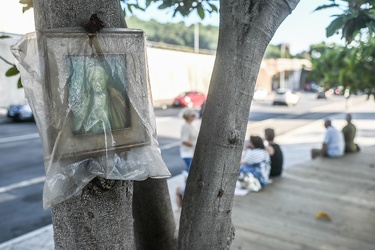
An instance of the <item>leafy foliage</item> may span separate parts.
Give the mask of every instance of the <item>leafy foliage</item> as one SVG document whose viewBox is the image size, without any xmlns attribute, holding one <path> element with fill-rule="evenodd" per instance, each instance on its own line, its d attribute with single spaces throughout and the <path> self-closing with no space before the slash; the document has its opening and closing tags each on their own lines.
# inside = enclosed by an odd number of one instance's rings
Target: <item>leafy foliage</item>
<svg viewBox="0 0 375 250">
<path fill-rule="evenodd" d="M 320 85 L 327 88 L 342 86 L 346 89 L 350 89 L 351 93 L 365 92 L 368 95 L 375 95 L 375 76 L 374 71 L 375 49 L 375 38 L 374 38 L 367 42 L 369 43 L 360 42 L 359 46 L 353 47 L 342 46 L 334 45 L 328 46 L 324 43 L 311 46 L 310 54 L 312 59 L 313 71 L 308 78 L 320 83 Z"/>
<path fill-rule="evenodd" d="M 321 85 L 327 87 L 342 86 L 354 93 L 361 91 L 366 93 L 370 96 L 375 94 L 375 76 L 374 72 L 375 48 L 375 39 L 374 35 L 375 29 L 375 0 L 340 0 L 340 4 L 335 0 L 329 0 L 332 4 L 322 5 L 315 9 L 316 11 L 328 8 L 337 7 L 343 10 L 342 14 L 333 16 L 336 17 L 326 29 L 326 33 L 327 37 L 340 32 L 349 45 L 354 39 L 357 43 L 352 47 L 340 47 L 336 45 L 329 47 L 324 44 L 317 45 L 311 47 L 311 55 L 314 71 L 311 75 L 312 77 L 320 80 Z"/>
<path fill-rule="evenodd" d="M 172 15 L 180 14 L 183 16 L 187 16 L 196 10 L 201 19 L 205 19 L 205 13 L 211 13 L 218 12 L 218 9 L 215 4 L 212 4 L 213 0 L 162 0 L 164 1 L 156 0 L 146 0 L 145 7 L 141 7 L 138 0 L 128 1 L 130 0 L 121 0 L 127 7 L 130 13 L 132 13 L 132 8 L 146 9 L 148 7 L 153 3 L 158 4 L 158 9 L 172 9 L 173 13 Z M 131 6 L 129 10 L 129 5 Z"/>
<path fill-rule="evenodd" d="M 357 36 L 361 36 L 362 32 L 367 31 L 369 39 L 371 38 L 375 31 L 375 0 L 340 0 L 340 4 L 335 0 L 329 0 L 332 4 L 323 5 L 316 8 L 315 11 L 317 11 L 329 8 L 338 8 L 343 9 L 343 14 L 338 15 L 334 15 L 335 19 L 331 23 L 326 29 L 326 36 L 329 37 L 340 32 L 341 31 L 342 36 L 347 42 L 349 45 Z"/>
</svg>

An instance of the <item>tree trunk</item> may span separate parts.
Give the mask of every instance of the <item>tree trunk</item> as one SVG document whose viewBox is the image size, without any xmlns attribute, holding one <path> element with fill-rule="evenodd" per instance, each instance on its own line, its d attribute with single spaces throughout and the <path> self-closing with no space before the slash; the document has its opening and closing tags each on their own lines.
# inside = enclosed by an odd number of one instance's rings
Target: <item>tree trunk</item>
<svg viewBox="0 0 375 250">
<path fill-rule="evenodd" d="M 133 226 L 133 222 L 131 210 L 132 202 L 132 182 L 115 181 L 115 185 L 109 190 L 102 192 L 95 192 L 95 184 L 91 183 L 85 188 L 81 196 L 72 197 L 68 200 L 57 205 L 52 208 L 55 250 L 77 249 L 91 249 L 95 250 L 102 249 L 116 249 L 120 250 L 127 249 L 135 249 L 134 243 Z"/>
<path fill-rule="evenodd" d="M 178 243 L 180 249 L 229 249 L 234 236 L 234 229 L 231 223 L 231 215 L 234 191 L 239 168 L 249 111 L 256 81 L 263 55 L 268 44 L 279 26 L 282 22 L 298 4 L 299 0 L 237 0 L 221 0 L 220 5 L 220 19 L 219 38 L 216 58 L 205 110 L 192 165 L 187 182 L 187 187 L 183 202 Z"/>
<path fill-rule="evenodd" d="M 83 190 L 82 195 L 70 199 L 52 208 L 52 216 L 54 232 L 55 249 L 135 249 L 133 219 L 136 225 L 137 241 L 142 242 L 147 242 L 151 244 L 135 244 L 142 249 L 157 249 L 150 247 L 151 245 L 165 247 L 159 249 L 172 249 L 175 245 L 174 235 L 175 231 L 175 224 L 166 179 L 156 181 L 152 180 L 135 183 L 136 189 L 134 195 L 136 211 L 132 211 L 133 187 L 133 181 L 116 181 L 96 178 Z M 124 17 L 118 0 L 101 1 L 97 0 L 88 1 L 76 0 L 34 0 L 34 6 L 36 30 L 73 27 L 83 27 L 95 12 L 107 27 L 126 27 Z M 143 234 L 141 228 L 147 228 L 147 235 Z M 143 196 L 147 198 L 142 205 Z M 102 189 L 106 186 L 111 188 Z"/>
<path fill-rule="evenodd" d="M 134 192 L 133 203 L 134 227 L 136 245 L 137 249 L 164 250 L 172 250 L 176 249 L 177 241 L 174 234 L 176 229 L 171 203 L 169 196 L 168 184 L 165 180 L 155 179 L 148 179 L 142 182 L 134 181 Z M 168 199 L 165 198 L 168 193 Z"/>
</svg>

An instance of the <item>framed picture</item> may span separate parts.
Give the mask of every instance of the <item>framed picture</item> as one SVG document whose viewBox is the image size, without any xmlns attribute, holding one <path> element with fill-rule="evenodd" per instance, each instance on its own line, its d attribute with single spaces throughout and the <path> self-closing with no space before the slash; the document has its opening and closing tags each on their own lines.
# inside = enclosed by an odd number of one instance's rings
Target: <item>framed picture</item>
<svg viewBox="0 0 375 250">
<path fill-rule="evenodd" d="M 60 31 L 51 30 L 42 32 L 40 43 L 43 58 L 45 58 L 45 111 L 48 130 L 47 150 L 53 161 L 64 159 L 70 159 L 77 160 L 81 158 L 108 152 L 130 150 L 131 148 L 148 144 L 150 140 L 150 134 L 148 130 L 150 122 L 149 112 L 150 98 L 144 36 L 143 32 L 139 30 L 123 29 L 108 29 L 94 35 L 89 35 L 85 32 L 72 30 Z"/>
</svg>

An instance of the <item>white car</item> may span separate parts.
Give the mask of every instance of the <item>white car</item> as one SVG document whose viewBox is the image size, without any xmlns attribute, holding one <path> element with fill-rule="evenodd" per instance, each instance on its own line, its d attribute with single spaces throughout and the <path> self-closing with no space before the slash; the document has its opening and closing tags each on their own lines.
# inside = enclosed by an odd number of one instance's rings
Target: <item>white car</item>
<svg viewBox="0 0 375 250">
<path fill-rule="evenodd" d="M 294 92 L 289 89 L 277 89 L 276 92 L 275 97 L 273 101 L 273 105 L 288 105 L 286 106 L 292 105 L 296 105 L 299 101 L 300 98 L 298 94 Z"/>
<path fill-rule="evenodd" d="M 266 90 L 264 89 L 255 89 L 253 97 L 254 102 L 255 101 L 262 101 L 266 99 L 267 98 L 267 94 L 268 94 Z"/>
</svg>

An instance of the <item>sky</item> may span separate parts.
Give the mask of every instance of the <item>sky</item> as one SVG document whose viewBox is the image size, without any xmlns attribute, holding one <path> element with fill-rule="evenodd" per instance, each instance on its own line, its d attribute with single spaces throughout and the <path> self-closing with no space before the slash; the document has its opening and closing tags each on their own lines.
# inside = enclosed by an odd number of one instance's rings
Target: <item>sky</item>
<svg viewBox="0 0 375 250">
<path fill-rule="evenodd" d="M 2 6 L 0 9 L 0 32 L 3 32 L 15 34 L 24 34 L 35 30 L 34 22 L 34 18 L 33 11 L 26 11 L 24 14 L 22 11 L 22 5 L 16 0 L 2 0 Z"/>
<path fill-rule="evenodd" d="M 275 45 L 285 43 L 289 43 L 291 53 L 295 54 L 309 49 L 310 44 L 316 44 L 325 41 L 328 43 L 336 42 L 334 43 L 344 44 L 339 35 L 335 35 L 333 38 L 327 39 L 325 35 L 325 28 L 329 25 L 332 20 L 332 15 L 339 13 L 339 9 L 325 10 L 314 12 L 312 11 L 318 6 L 329 3 L 329 0 L 301 0 L 299 4 L 293 12 L 286 19 L 281 25 L 270 43 Z M 0 8 L 0 31 L 19 34 L 23 34 L 34 31 L 33 11 L 27 11 L 22 14 L 22 6 L 15 0 L 6 0 L 6 8 Z M 158 10 L 156 4 L 152 4 L 145 12 L 141 11 L 133 11 L 136 16 L 143 20 L 147 20 L 154 19 L 162 23 L 169 22 L 178 22 L 183 21 L 188 25 L 199 22 L 205 25 L 209 24 L 214 25 L 219 25 L 219 14 L 206 15 L 207 17 L 202 21 L 196 13 L 192 13 L 188 18 L 180 16 L 172 17 L 172 10 Z M 144 3 L 145 0 L 139 0 L 140 4 Z"/>
<path fill-rule="evenodd" d="M 343 40 L 340 40 L 341 36 L 337 35 L 329 39 L 326 38 L 325 33 L 325 29 L 330 23 L 333 20 L 332 15 L 340 13 L 338 9 L 324 10 L 313 12 L 318 6 L 329 3 L 329 0 L 301 0 L 295 10 L 286 19 L 281 25 L 275 34 L 271 42 L 273 45 L 284 43 L 289 44 L 291 53 L 295 54 L 309 49 L 310 44 L 316 44 L 325 41 L 328 43 L 336 42 L 335 43 L 343 44 Z M 154 19 L 162 23 L 169 22 L 177 22 L 184 21 L 187 26 L 197 22 L 200 22 L 205 25 L 209 24 L 218 26 L 219 22 L 219 14 L 205 15 L 207 16 L 203 21 L 198 17 L 197 13 L 193 13 L 188 17 L 183 18 L 180 14 L 173 18 L 172 15 L 172 11 L 168 11 L 158 10 L 155 3 L 148 8 L 146 12 L 140 11 L 134 11 L 134 13 L 139 19 L 146 20 Z"/>
</svg>

